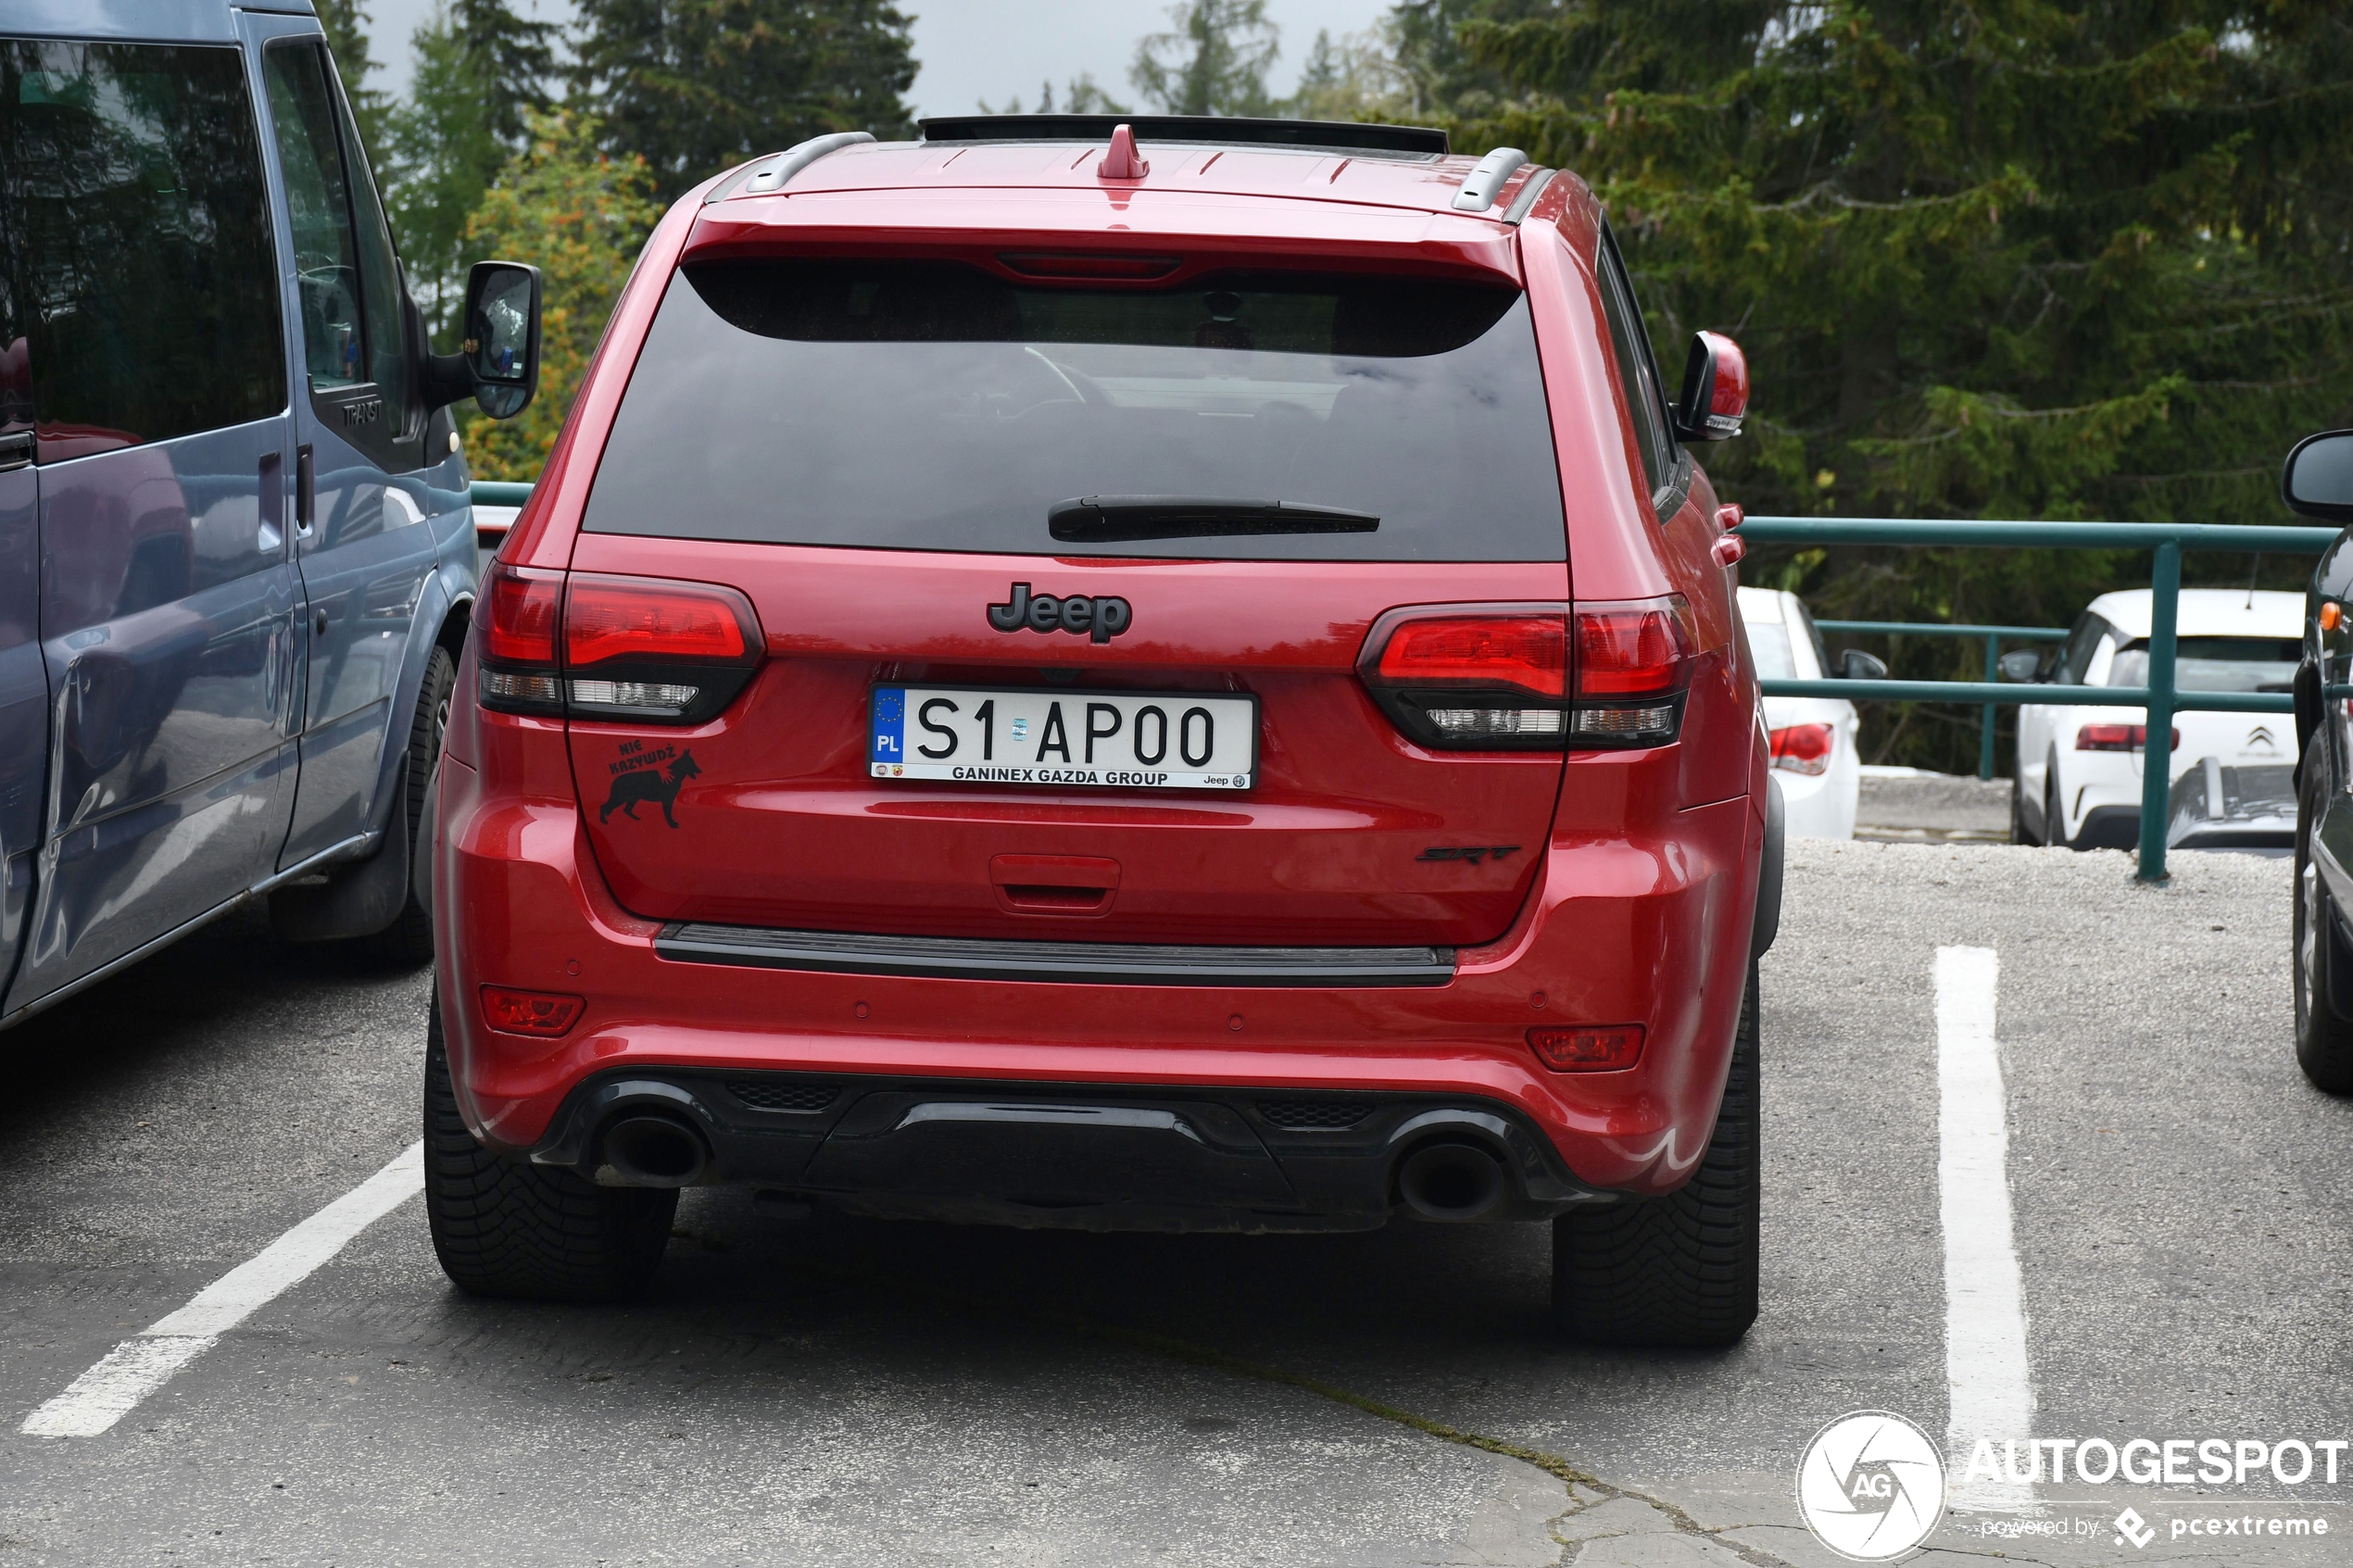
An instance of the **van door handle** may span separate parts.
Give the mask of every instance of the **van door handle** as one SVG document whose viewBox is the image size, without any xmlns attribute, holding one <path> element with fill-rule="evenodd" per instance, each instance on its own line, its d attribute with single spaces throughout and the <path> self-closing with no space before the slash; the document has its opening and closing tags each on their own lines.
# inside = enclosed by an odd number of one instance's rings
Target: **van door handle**
<svg viewBox="0 0 2353 1568">
<path fill-rule="evenodd" d="M 0 434 L 0 471 L 6 471 L 30 465 L 34 459 L 34 436 L 30 431 Z"/>
<path fill-rule="evenodd" d="M 296 531 L 299 535 L 307 536 L 313 531 L 316 505 L 316 484 L 313 448 L 308 444 L 296 447 Z"/>
</svg>

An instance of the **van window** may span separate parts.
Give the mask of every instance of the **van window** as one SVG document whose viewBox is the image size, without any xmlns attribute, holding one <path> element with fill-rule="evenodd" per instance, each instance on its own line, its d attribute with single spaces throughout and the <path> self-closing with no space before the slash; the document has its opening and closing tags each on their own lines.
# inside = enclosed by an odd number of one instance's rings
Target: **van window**
<svg viewBox="0 0 2353 1568">
<path fill-rule="evenodd" d="M 584 521 L 588 531 L 775 543 L 1026 554 L 1074 554 L 1049 532 L 1050 509 L 1088 497 L 1209 497 L 1350 511 L 1378 519 L 1371 531 L 1096 540 L 1076 554 L 1149 558 L 1402 560 L 1562 560 L 1566 553 L 1561 489 L 1529 310 L 1519 290 L 1440 280 L 1224 273 L 1162 289 L 1034 285 L 961 263 L 755 261 L 691 264 L 671 282 L 618 413 Z"/>
<path fill-rule="evenodd" d="M 313 391 L 357 384 L 368 380 L 357 242 L 353 232 L 350 198 L 331 97 L 316 47 L 300 44 L 277 45 L 268 52 L 265 74 L 288 205 L 302 320 L 305 366 Z"/>
<path fill-rule="evenodd" d="M 45 461 L 159 440 L 268 417 L 285 406 L 283 352 L 271 227 L 255 116 L 240 51 L 234 47 L 0 40 L 0 358 L 21 358 Z"/>
<path fill-rule="evenodd" d="M 302 309 L 305 364 L 313 394 L 365 385 L 383 397 L 381 419 L 358 424 L 361 441 L 379 458 L 391 462 L 390 445 L 400 440 L 409 418 L 411 375 L 404 306 L 405 286 L 363 153 L 333 81 L 323 44 L 313 39 L 273 44 L 265 54 L 265 74 L 280 158 L 285 176 Z"/>
</svg>

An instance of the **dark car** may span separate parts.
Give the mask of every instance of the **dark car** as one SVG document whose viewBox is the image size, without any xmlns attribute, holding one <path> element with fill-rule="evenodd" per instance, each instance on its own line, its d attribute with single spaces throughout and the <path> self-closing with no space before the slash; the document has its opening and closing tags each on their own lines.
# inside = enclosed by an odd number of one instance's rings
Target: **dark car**
<svg viewBox="0 0 2353 1568">
<path fill-rule="evenodd" d="M 468 1289 L 570 1298 L 626 1291 L 656 1266 L 680 1185 L 726 1182 L 868 1214 L 1104 1230 L 1317 1232 L 1421 1220 L 1551 1223 L 1562 1327 L 1602 1341 L 1726 1343 L 1755 1314 L 1758 1196 L 1755 960 L 1773 930 L 1779 864 L 1756 690 L 1731 596 L 1739 546 L 1684 445 L 1735 433 L 1747 392 L 1737 347 L 1703 333 L 1671 405 L 1601 211 L 1584 184 L 1510 152 L 1452 157 L 1441 132 L 1357 125 L 1001 117 L 930 122 L 914 144 L 836 135 L 742 167 L 681 200 L 652 237 L 546 473 L 485 579 L 441 777 L 439 981 L 427 1067 L 428 1210 L 443 1266 Z"/>
<path fill-rule="evenodd" d="M 16 0 L 0 18 L 0 1024 L 55 1002 L 251 897 L 267 894 L 279 930 L 296 939 L 374 936 L 416 961 L 430 955 L 428 857 L 413 853 L 477 577 L 465 461 L 446 405 L 477 390 L 491 411 L 520 409 L 535 374 L 536 277 L 527 267 L 477 269 L 472 318 L 522 357 L 493 385 L 467 360 L 430 356 L 320 26 L 306 5 L 258 12 L 215 0 Z"/>
<path fill-rule="evenodd" d="M 2293 924 L 2296 1044 L 2300 1066 L 2314 1085 L 2334 1094 L 2353 1093 L 2353 531 L 2333 544 L 2313 573 L 2308 593 L 2303 655 L 2294 684 L 2298 748 Z M 2353 430 L 2308 436 L 2289 453 L 2282 475 L 2282 498 L 2298 515 L 2341 525 L 2353 522 Z"/>
</svg>

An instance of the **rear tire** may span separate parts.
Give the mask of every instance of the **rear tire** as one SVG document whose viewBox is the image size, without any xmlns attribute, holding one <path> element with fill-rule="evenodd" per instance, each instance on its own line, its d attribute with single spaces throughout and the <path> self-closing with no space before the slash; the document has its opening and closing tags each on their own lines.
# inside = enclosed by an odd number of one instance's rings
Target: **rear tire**
<svg viewBox="0 0 2353 1568">
<path fill-rule="evenodd" d="M 2353 1094 L 2353 1024 L 2337 1015 L 2330 1000 L 2330 975 L 2333 968 L 2341 975 L 2353 959 L 2347 951 L 2330 897 L 2313 859 L 2310 838 L 2330 797 L 2329 763 L 2322 736 L 2315 735 L 2303 759 L 2294 862 L 2292 932 L 2296 1051 L 2300 1068 L 2315 1086 L 2334 1095 Z"/>
<path fill-rule="evenodd" d="M 2038 846 L 2043 842 L 2042 836 L 2029 827 L 2024 812 L 2022 780 L 2014 773 L 2010 802 L 2012 842 L 2017 845 Z"/>
<path fill-rule="evenodd" d="M 1758 981 L 1752 962 L 1723 1101 L 1701 1168 L 1682 1189 L 1662 1198 L 1634 1198 L 1560 1216 L 1554 1221 L 1554 1314 L 1562 1335 L 1592 1345 L 1718 1348 L 1738 1343 L 1757 1316 L 1761 1217 Z"/>
<path fill-rule="evenodd" d="M 434 957 L 432 909 L 417 897 L 417 859 L 432 855 L 432 847 L 422 842 L 420 829 L 446 737 L 451 696 L 456 681 L 456 663 L 447 649 L 437 646 L 431 651 L 409 734 L 406 798 L 397 805 L 408 813 L 409 857 L 409 890 L 400 912 L 389 927 L 367 939 L 388 960 L 409 968 L 428 962 Z"/>
<path fill-rule="evenodd" d="M 437 997 L 430 1012 L 424 1088 L 425 1194 L 429 1226 L 436 1256 L 450 1281 L 472 1294 L 581 1303 L 611 1301 L 634 1295 L 647 1284 L 663 1256 L 677 1201 L 676 1189 L 601 1187 L 569 1171 L 542 1167 L 484 1149 L 467 1129 L 454 1099 Z"/>
</svg>

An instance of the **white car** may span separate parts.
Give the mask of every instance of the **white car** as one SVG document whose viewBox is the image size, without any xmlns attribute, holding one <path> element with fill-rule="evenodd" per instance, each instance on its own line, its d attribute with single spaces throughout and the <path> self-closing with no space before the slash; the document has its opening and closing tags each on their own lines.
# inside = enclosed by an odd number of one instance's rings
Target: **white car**
<svg viewBox="0 0 2353 1568">
<path fill-rule="evenodd" d="M 1786 834 L 1793 837 L 1846 839 L 1854 836 L 1860 782 L 1856 709 L 1847 700 L 1823 697 L 1767 696 L 1763 701 L 1774 768 L 1786 809 Z M 1755 671 L 1761 679 L 1823 679 L 1831 672 L 1822 640 L 1803 601 L 1795 594 L 1745 586 L 1738 588 L 1738 602 Z"/>
<path fill-rule="evenodd" d="M 2145 712 L 2142 709 L 2032 704 L 2020 708 L 2012 808 L 2014 837 L 2021 843 L 2128 848 L 2138 844 Z M 2191 589 L 2179 594 L 2176 683 L 2180 689 L 2288 692 L 2299 660 L 2305 601 L 2300 593 L 2236 589 Z M 2062 685 L 2145 686 L 2153 596 L 2143 589 L 2105 595 L 2093 601 L 2038 678 Z M 2168 784 L 2213 758 L 2222 769 L 2267 768 L 2295 763 L 2295 721 L 2287 714 L 2183 711 L 2174 716 Z"/>
</svg>

